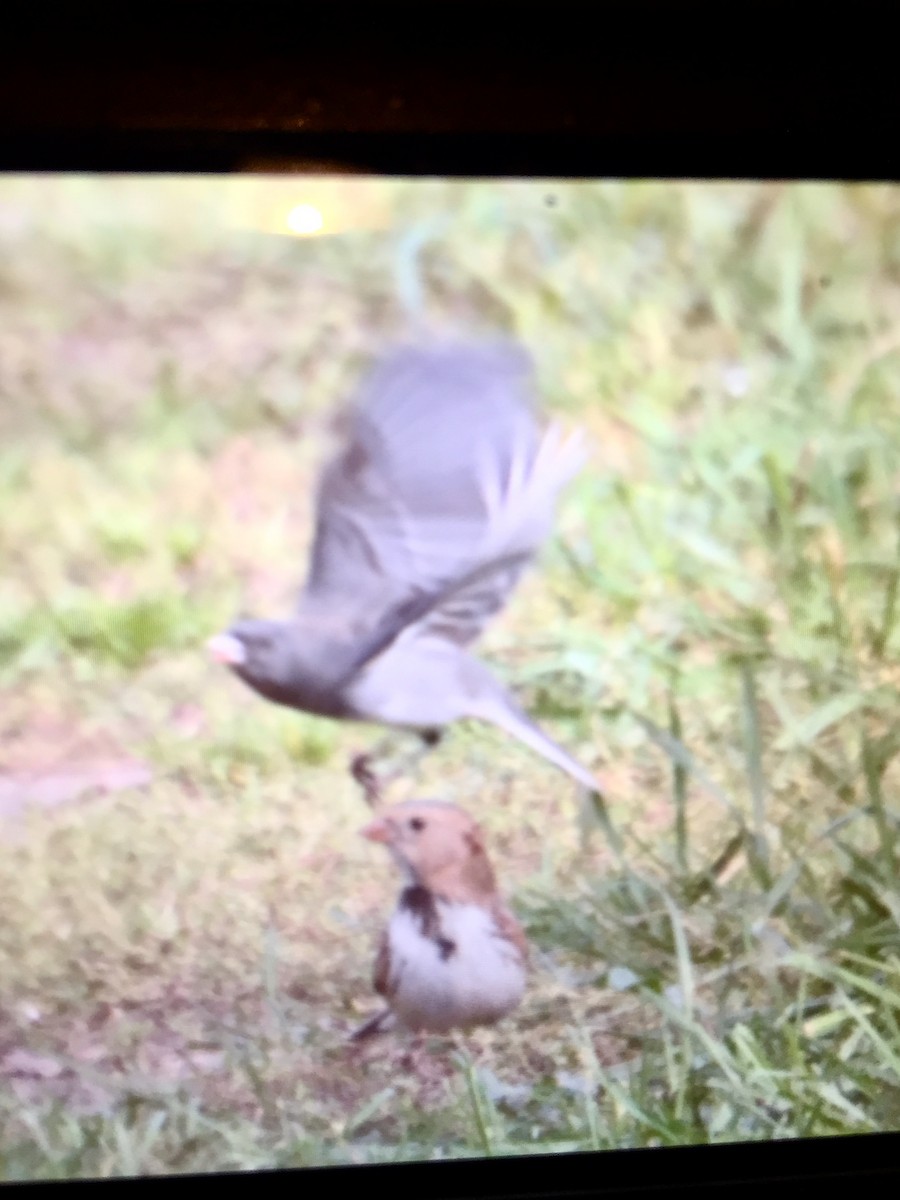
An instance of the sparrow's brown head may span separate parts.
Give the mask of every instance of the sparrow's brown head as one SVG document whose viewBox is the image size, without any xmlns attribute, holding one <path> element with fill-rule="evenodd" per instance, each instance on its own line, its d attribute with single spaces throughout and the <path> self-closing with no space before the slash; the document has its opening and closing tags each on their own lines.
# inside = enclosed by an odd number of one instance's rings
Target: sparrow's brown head
<svg viewBox="0 0 900 1200">
<path fill-rule="evenodd" d="M 461 900 L 484 899 L 495 891 L 494 875 L 485 850 L 482 831 L 472 817 L 456 805 L 434 800 L 412 800 L 387 808 L 361 832 L 369 839 L 387 845 L 399 863 L 416 883 L 440 895 Z"/>
</svg>

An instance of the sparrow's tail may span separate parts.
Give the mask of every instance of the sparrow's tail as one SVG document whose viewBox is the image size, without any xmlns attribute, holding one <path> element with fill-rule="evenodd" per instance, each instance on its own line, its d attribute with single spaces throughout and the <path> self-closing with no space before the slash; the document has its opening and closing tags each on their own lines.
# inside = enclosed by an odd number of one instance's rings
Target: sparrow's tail
<svg viewBox="0 0 900 1200">
<path fill-rule="evenodd" d="M 469 715 L 484 720 L 504 730 L 557 766 L 592 793 L 601 794 L 603 790 L 599 780 L 555 742 L 522 710 L 505 690 L 497 686 L 489 692 L 483 693 L 469 711 Z"/>
<path fill-rule="evenodd" d="M 350 1042 L 359 1042 L 392 1030 L 396 1027 L 396 1020 L 390 1009 L 385 1009 L 366 1022 L 350 1035 Z"/>
</svg>

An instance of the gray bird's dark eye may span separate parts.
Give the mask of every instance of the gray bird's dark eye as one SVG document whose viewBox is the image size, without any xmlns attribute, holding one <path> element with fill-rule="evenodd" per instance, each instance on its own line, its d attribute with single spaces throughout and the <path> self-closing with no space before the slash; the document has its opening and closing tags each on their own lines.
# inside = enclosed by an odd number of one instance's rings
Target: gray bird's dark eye
<svg viewBox="0 0 900 1200">
<path fill-rule="evenodd" d="M 415 831 L 418 832 L 424 829 L 426 824 L 425 820 L 419 817 L 410 818 L 409 824 L 410 828 Z"/>
</svg>

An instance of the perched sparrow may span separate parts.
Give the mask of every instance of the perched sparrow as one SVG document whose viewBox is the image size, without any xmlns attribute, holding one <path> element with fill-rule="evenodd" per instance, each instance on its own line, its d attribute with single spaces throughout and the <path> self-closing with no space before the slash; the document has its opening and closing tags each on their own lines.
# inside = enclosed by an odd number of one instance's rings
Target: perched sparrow
<svg viewBox="0 0 900 1200">
<path fill-rule="evenodd" d="M 531 360 L 517 344 L 493 343 L 440 343 L 394 351 L 380 364 L 359 395 L 346 444 L 321 477 L 309 574 L 295 614 L 286 620 L 241 619 L 208 643 L 211 653 L 268 700 L 324 717 L 365 721 L 414 730 L 428 746 L 436 743 L 444 726 L 459 719 L 476 718 L 499 726 L 565 771 L 591 792 L 600 792 L 599 780 L 545 734 L 468 648 L 503 605 L 550 530 L 556 494 L 584 462 L 578 438 L 564 439 L 556 426 L 541 433 L 531 406 Z"/>
<path fill-rule="evenodd" d="M 523 932 L 497 892 L 494 873 L 485 851 L 480 829 L 470 816 L 454 804 L 416 800 L 392 806 L 362 832 L 370 839 L 387 845 L 409 880 L 381 942 L 375 966 L 374 986 L 390 1005 L 353 1034 L 356 1041 L 396 1027 L 415 1033 L 446 1033 L 453 1029 L 494 1023 L 514 1009 L 521 1000 L 525 986 L 528 950 Z"/>
</svg>

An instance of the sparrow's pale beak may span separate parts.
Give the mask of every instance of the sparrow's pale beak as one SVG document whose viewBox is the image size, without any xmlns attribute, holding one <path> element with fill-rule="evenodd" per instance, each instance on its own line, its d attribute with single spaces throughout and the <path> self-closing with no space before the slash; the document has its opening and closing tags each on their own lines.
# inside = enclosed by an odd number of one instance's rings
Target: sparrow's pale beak
<svg viewBox="0 0 900 1200">
<path fill-rule="evenodd" d="M 382 819 L 377 819 L 364 828 L 361 832 L 361 835 L 372 841 L 387 844 L 392 840 L 390 827 L 386 821 Z"/>
<path fill-rule="evenodd" d="M 212 657 L 217 661 L 229 665 L 242 665 L 246 660 L 247 654 L 245 645 L 237 638 L 230 634 L 221 634 L 214 637 L 207 642 L 207 648 Z"/>
</svg>

